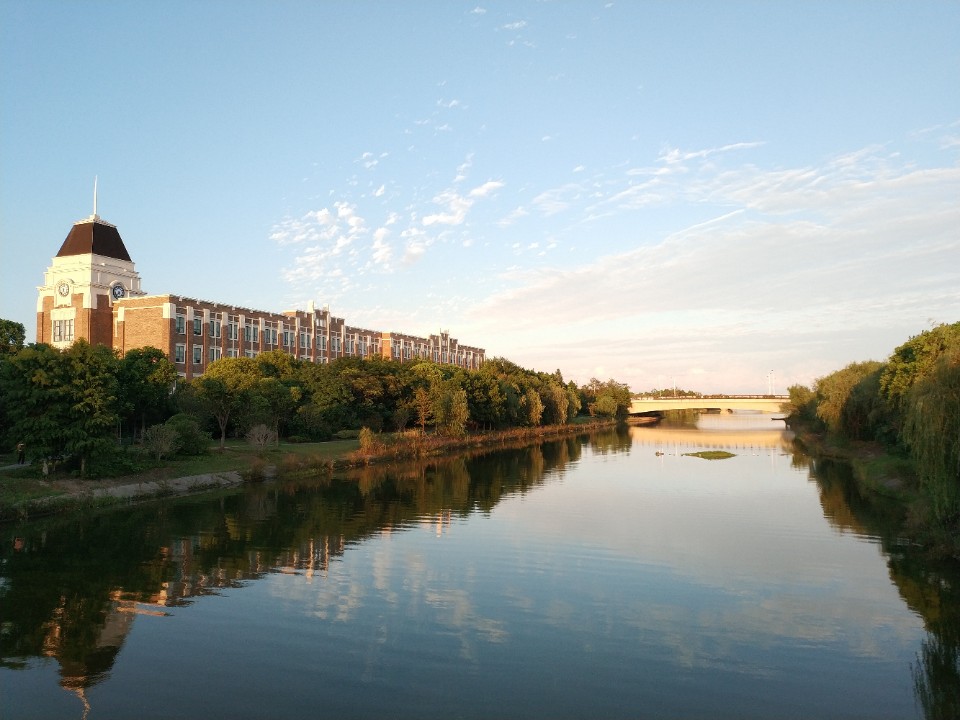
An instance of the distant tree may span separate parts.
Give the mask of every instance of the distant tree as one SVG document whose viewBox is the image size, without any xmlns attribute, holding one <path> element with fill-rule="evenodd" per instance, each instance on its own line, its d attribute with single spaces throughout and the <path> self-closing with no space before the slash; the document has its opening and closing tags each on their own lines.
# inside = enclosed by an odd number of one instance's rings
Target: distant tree
<svg viewBox="0 0 960 720">
<path fill-rule="evenodd" d="M 905 411 L 903 438 L 916 462 L 921 483 L 932 506 L 934 517 L 941 523 L 957 523 L 960 518 L 960 348 L 952 352 L 943 354 L 925 376 L 914 384 L 904 401 Z"/>
<path fill-rule="evenodd" d="M 437 388 L 433 405 L 433 413 L 437 429 L 440 433 L 449 437 L 458 437 L 466 434 L 466 426 L 469 419 L 469 410 L 466 392 L 452 379 L 444 382 Z"/>
<path fill-rule="evenodd" d="M 907 394 L 915 383 L 932 372 L 939 358 L 947 352 L 960 347 L 960 322 L 949 325 L 940 324 L 927 331 L 921 332 L 896 348 L 888 360 L 880 379 L 880 390 L 897 411 L 902 411 Z"/>
<path fill-rule="evenodd" d="M 392 418 L 394 427 L 396 431 L 402 433 L 405 429 L 409 421 L 410 415 L 410 408 L 406 406 L 400 406 L 395 409 Z"/>
<path fill-rule="evenodd" d="M 414 400 L 414 404 L 417 414 L 421 432 L 425 432 L 427 424 L 432 421 L 434 413 L 434 399 L 428 389 L 424 387 L 418 387 L 415 391 Z"/>
<path fill-rule="evenodd" d="M 816 420 L 816 394 L 812 389 L 803 385 L 798 384 L 788 387 L 789 402 L 783 404 L 782 410 L 792 416 L 808 421 Z"/>
<path fill-rule="evenodd" d="M 15 353 L 24 347 L 26 334 L 24 324 L 5 319 L 0 319 L 0 353 Z"/>
<path fill-rule="evenodd" d="M 568 420 L 573 420 L 581 410 L 581 395 L 573 381 L 569 381 L 566 386 L 566 392 L 568 399 Z"/>
<path fill-rule="evenodd" d="M 604 394 L 599 396 L 592 406 L 594 415 L 601 417 L 615 417 L 617 413 L 617 403 L 613 396 L 608 394 Z"/>
<path fill-rule="evenodd" d="M 535 428 L 540 425 L 543 416 L 544 408 L 544 404 L 538 392 L 532 387 L 527 387 L 521 399 L 521 404 L 525 411 L 525 424 Z"/>
<path fill-rule="evenodd" d="M 816 413 L 817 417 L 824 422 L 828 430 L 834 433 L 843 433 L 845 419 L 844 414 L 853 397 L 856 386 L 868 376 L 876 372 L 883 366 L 875 360 L 850 364 L 844 368 L 817 380 L 816 387 L 817 408 Z"/>
</svg>

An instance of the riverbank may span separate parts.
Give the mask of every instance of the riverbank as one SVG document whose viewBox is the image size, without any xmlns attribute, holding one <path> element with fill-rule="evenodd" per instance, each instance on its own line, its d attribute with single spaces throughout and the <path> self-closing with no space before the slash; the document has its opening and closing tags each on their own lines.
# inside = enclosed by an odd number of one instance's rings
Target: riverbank
<svg viewBox="0 0 960 720">
<path fill-rule="evenodd" d="M 375 434 L 375 442 L 363 445 L 356 439 L 314 443 L 287 443 L 259 452 L 243 441 L 229 442 L 223 453 L 216 450 L 197 458 L 174 459 L 132 475 L 95 479 L 82 479 L 66 475 L 41 476 L 38 468 L 27 466 L 0 467 L 0 522 L 13 522 L 85 508 L 150 501 L 160 498 L 223 490 L 251 481 L 262 481 L 278 476 L 307 472 L 329 473 L 369 464 L 430 457 L 530 443 L 616 425 L 615 420 L 581 419 L 577 423 L 471 434 L 460 438 L 448 438 L 412 432 L 400 435 Z"/>
<path fill-rule="evenodd" d="M 923 547 L 930 556 L 960 561 L 960 529 L 954 526 L 944 526 L 933 521 L 929 505 L 919 487 L 915 466 L 911 458 L 892 453 L 883 445 L 874 441 L 853 441 L 819 432 L 791 418 L 790 428 L 795 434 L 795 441 L 803 451 L 815 458 L 835 460 L 849 464 L 860 495 L 867 502 L 894 502 L 900 509 L 901 517 L 900 534 L 909 541 Z"/>
</svg>

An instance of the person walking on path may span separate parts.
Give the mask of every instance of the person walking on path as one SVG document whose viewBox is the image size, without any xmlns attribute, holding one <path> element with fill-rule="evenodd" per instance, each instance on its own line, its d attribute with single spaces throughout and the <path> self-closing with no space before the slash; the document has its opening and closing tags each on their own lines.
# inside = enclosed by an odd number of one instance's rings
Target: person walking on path
<svg viewBox="0 0 960 720">
<path fill-rule="evenodd" d="M 22 440 L 16 445 L 17 457 L 17 464 L 21 465 L 25 464 L 25 444 Z"/>
</svg>

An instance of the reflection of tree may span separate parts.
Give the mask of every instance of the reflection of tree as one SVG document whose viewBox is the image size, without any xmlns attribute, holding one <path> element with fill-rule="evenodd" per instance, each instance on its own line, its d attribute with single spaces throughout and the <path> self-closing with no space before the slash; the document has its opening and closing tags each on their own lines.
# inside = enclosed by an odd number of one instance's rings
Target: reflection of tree
<svg viewBox="0 0 960 720">
<path fill-rule="evenodd" d="M 891 578 L 909 608 L 923 618 L 927 633 L 912 669 L 915 694 L 918 703 L 928 720 L 943 720 L 960 717 L 960 571 L 955 564 L 937 563 L 923 553 L 922 549 L 901 540 L 904 514 L 897 503 L 881 498 L 865 498 L 857 489 L 849 465 L 827 460 L 818 460 L 811 463 L 811 478 L 817 482 L 825 518 L 839 529 L 879 537 L 887 559 Z"/>
<path fill-rule="evenodd" d="M 547 476 L 579 457 L 586 439 L 570 437 L 536 446 L 426 462 L 363 467 L 345 477 L 289 480 L 247 486 L 242 492 L 210 500 L 187 498 L 82 517 L 56 518 L 11 530 L 0 552 L 0 601 L 3 607 L 3 630 L 0 634 L 0 664 L 8 668 L 23 668 L 30 657 L 55 657 L 60 665 L 62 687 L 75 691 L 85 704 L 85 690 L 107 676 L 137 613 L 163 614 L 162 607 L 183 605 L 227 587 L 238 587 L 277 569 L 307 574 L 324 573 L 332 560 L 369 536 L 426 522 L 448 527 L 452 517 L 489 512 L 505 497 L 541 486 Z"/>
</svg>

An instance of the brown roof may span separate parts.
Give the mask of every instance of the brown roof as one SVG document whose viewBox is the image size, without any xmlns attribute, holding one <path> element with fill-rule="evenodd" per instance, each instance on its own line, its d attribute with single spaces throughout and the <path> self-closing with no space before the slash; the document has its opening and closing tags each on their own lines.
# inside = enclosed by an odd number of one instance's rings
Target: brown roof
<svg viewBox="0 0 960 720">
<path fill-rule="evenodd" d="M 97 218 L 82 221 L 75 223 L 57 254 L 58 257 L 88 254 L 95 254 L 127 261 L 132 261 L 130 257 L 116 227 Z"/>
</svg>

